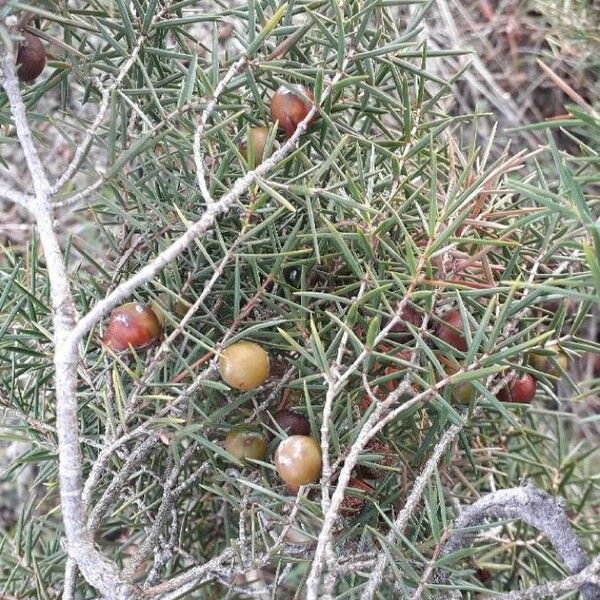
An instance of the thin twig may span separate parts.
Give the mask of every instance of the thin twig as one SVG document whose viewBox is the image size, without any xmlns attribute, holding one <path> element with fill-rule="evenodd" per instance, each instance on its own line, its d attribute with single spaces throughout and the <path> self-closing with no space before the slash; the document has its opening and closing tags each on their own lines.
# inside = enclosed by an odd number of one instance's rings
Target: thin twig
<svg viewBox="0 0 600 600">
<path fill-rule="evenodd" d="M 226 75 L 222 78 L 208 101 L 206 108 L 202 113 L 194 135 L 193 150 L 198 186 L 205 201 L 207 206 L 213 204 L 214 200 L 209 191 L 206 183 L 202 143 L 204 129 L 215 108 L 217 101 L 229 82 L 245 68 L 248 60 L 247 56 L 244 54 L 231 66 Z"/>
</svg>

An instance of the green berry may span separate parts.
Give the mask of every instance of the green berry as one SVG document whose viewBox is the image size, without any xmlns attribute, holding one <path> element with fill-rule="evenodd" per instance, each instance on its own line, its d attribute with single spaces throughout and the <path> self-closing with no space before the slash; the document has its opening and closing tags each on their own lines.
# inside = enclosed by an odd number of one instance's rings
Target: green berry
<svg viewBox="0 0 600 600">
<path fill-rule="evenodd" d="M 246 427 L 241 426 L 232 429 L 227 435 L 225 441 L 225 447 L 227 451 L 241 461 L 247 459 L 264 460 L 267 453 L 267 440 L 258 432 Z"/>
<path fill-rule="evenodd" d="M 569 362 L 568 355 L 561 351 L 552 354 L 548 354 L 536 352 L 531 352 L 529 356 L 529 364 L 538 371 L 557 378 L 561 376 L 563 372 L 567 370 Z"/>
<path fill-rule="evenodd" d="M 231 345 L 222 352 L 219 363 L 219 368 L 222 379 L 231 387 L 243 391 L 254 389 L 260 386 L 269 377 L 269 357 L 267 352 L 259 345 L 253 342 L 241 341 Z"/>
</svg>

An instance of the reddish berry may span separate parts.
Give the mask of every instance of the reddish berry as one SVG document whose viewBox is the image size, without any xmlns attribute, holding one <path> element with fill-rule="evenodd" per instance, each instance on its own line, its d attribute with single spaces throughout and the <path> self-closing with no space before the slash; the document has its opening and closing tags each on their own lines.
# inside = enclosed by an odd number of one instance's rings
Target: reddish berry
<svg viewBox="0 0 600 600">
<path fill-rule="evenodd" d="M 32 82 L 40 75 L 44 68 L 46 63 L 46 53 L 43 45 L 38 37 L 27 32 L 22 32 L 23 40 L 19 45 L 16 61 L 17 67 L 17 73 L 20 80 L 28 83 Z"/>
<path fill-rule="evenodd" d="M 118 307 L 112 313 L 103 340 L 104 344 L 117 351 L 125 350 L 129 348 L 137 349 L 143 349 L 152 345 L 160 338 L 162 331 L 160 322 L 155 312 L 149 307 L 136 302 L 131 302 Z"/>
<path fill-rule="evenodd" d="M 408 325 L 418 328 L 422 325 L 423 317 L 416 309 L 409 305 L 406 305 L 403 309 L 399 320 L 390 328 L 390 333 L 406 336 L 411 334 Z M 384 321 L 384 325 L 392 319 L 386 318 Z"/>
<path fill-rule="evenodd" d="M 513 380 L 508 387 L 505 387 L 500 390 L 497 396 L 500 401 L 507 402 L 529 404 L 534 399 L 536 391 L 536 380 L 531 374 L 525 373 L 520 377 Z"/>
<path fill-rule="evenodd" d="M 476 577 L 481 583 L 485 584 L 489 584 L 492 580 L 492 576 L 491 572 L 487 569 L 479 568 L 477 568 L 475 572 Z"/>
<path fill-rule="evenodd" d="M 312 107 L 314 100 L 314 95 L 306 86 L 298 85 L 294 87 L 299 93 L 307 97 L 311 102 L 307 102 L 299 95 L 287 87 L 281 85 L 273 96 L 271 104 L 271 116 L 274 121 L 278 121 L 280 129 L 283 129 L 287 137 L 291 137 L 294 133 L 300 122 L 305 118 Z M 314 116 L 308 123 L 309 127 L 314 120 Z"/>
<path fill-rule="evenodd" d="M 464 329 L 461 314 L 459 310 L 455 309 L 447 313 L 443 318 L 441 322 L 437 325 L 436 332 L 437 337 L 444 342 L 460 351 L 465 352 L 467 349 L 467 342 L 463 333 Z"/>
</svg>

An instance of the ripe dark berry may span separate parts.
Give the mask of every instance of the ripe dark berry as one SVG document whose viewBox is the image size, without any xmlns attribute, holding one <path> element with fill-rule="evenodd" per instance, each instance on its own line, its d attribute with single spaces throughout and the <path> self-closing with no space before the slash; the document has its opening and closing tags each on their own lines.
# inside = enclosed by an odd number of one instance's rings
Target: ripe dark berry
<svg viewBox="0 0 600 600">
<path fill-rule="evenodd" d="M 489 584 L 492 580 L 492 576 L 491 572 L 487 569 L 477 568 L 475 572 L 475 576 L 481 583 L 485 584 Z"/>
<path fill-rule="evenodd" d="M 112 313 L 103 340 L 104 344 L 117 351 L 125 350 L 131 347 L 137 350 L 151 346 L 160 338 L 162 331 L 160 322 L 155 312 L 149 307 L 136 302 L 131 302 L 118 307 Z"/>
<path fill-rule="evenodd" d="M 269 128 L 265 127 L 250 128 L 247 142 L 240 145 L 240 151 L 245 160 L 249 161 L 249 149 L 251 149 L 254 160 L 254 167 L 262 162 L 264 155 L 264 151 L 269 134 Z"/>
<path fill-rule="evenodd" d="M 287 87 L 281 85 L 273 96 L 271 104 L 271 116 L 274 121 L 278 121 L 280 129 L 283 129 L 287 137 L 291 137 L 294 133 L 300 122 L 305 118 L 312 107 L 312 102 L 314 101 L 314 95 L 306 86 L 298 85 L 294 87 L 299 93 L 307 97 L 311 103 L 306 102 L 302 97 Z M 309 127 L 314 120 L 314 116 L 308 123 Z"/>
<path fill-rule="evenodd" d="M 566 371 L 568 367 L 569 361 L 568 355 L 561 351 L 558 352 L 551 355 L 534 352 L 530 353 L 529 358 L 529 364 L 538 371 L 554 377 L 560 377 L 564 371 Z"/>
<path fill-rule="evenodd" d="M 20 33 L 24 39 L 19 45 L 16 61 L 17 67 L 17 73 L 20 80 L 28 83 L 32 82 L 40 75 L 44 68 L 46 63 L 46 53 L 43 45 L 38 37 L 27 32 Z"/>
<path fill-rule="evenodd" d="M 455 309 L 447 313 L 443 318 L 441 322 L 437 325 L 436 332 L 437 337 L 444 342 L 460 351 L 465 352 L 467 349 L 467 342 L 463 333 L 464 329 L 461 314 L 459 310 Z"/>
<path fill-rule="evenodd" d="M 505 402 L 520 403 L 529 404 L 534 399 L 536 391 L 536 380 L 531 374 L 525 373 L 520 377 L 513 380 L 508 386 L 501 389 L 497 396 L 500 401 Z"/>
<path fill-rule="evenodd" d="M 282 441 L 277 448 L 274 459 L 276 470 L 290 492 L 296 494 L 301 486 L 313 483 L 318 480 L 321 469 L 321 451 L 318 442 L 312 437 L 300 435 L 293 435 Z"/>
<path fill-rule="evenodd" d="M 289 435 L 299 435 L 306 436 L 310 435 L 310 423 L 304 416 L 294 411 L 288 410 L 283 410 L 278 412 L 274 415 L 274 419 L 277 424 L 283 431 Z"/>
<path fill-rule="evenodd" d="M 267 453 L 267 443 L 265 438 L 258 432 L 246 427 L 241 426 L 232 429 L 227 435 L 225 441 L 225 447 L 228 452 L 240 460 L 249 459 L 263 460 Z"/>
<path fill-rule="evenodd" d="M 254 389 L 260 386 L 269 377 L 269 355 L 260 345 L 249 341 L 240 341 L 229 346 L 222 352 L 219 363 L 219 368 L 222 379 L 231 387 L 243 391 Z"/>
<path fill-rule="evenodd" d="M 414 308 L 407 304 L 403 309 L 399 321 L 394 324 L 389 332 L 397 335 L 410 336 L 409 324 L 417 328 L 421 326 L 424 317 Z M 389 318 L 384 320 L 384 325 L 390 320 Z"/>
</svg>

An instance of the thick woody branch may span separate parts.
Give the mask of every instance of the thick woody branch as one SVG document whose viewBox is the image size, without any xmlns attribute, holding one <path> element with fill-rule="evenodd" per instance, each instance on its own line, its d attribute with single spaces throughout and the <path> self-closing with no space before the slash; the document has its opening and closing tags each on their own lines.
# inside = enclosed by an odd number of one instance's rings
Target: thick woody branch
<svg viewBox="0 0 600 600">
<path fill-rule="evenodd" d="M 184 593 L 211 577 L 211 573 L 223 564 L 230 561 L 235 557 L 235 551 L 231 548 L 226 548 L 223 552 L 201 566 L 195 567 L 171 579 L 149 589 L 144 592 L 144 597 L 153 598 L 160 598 L 160 600 L 173 600 L 176 598 L 181 598 Z"/>
<path fill-rule="evenodd" d="M 447 556 L 472 544 L 475 538 L 473 531 L 461 531 L 481 526 L 487 518 L 502 519 L 519 519 L 544 533 L 571 573 L 576 575 L 588 566 L 589 560 L 570 524 L 564 508 L 564 501 L 554 497 L 537 488 L 531 482 L 522 487 L 501 490 L 486 495 L 463 511 L 456 521 L 454 532 L 442 550 L 441 557 Z M 600 586 L 582 582 L 581 591 L 585 600 L 600 600 Z M 439 571 L 434 578 L 439 583 L 446 583 L 448 579 L 447 572 Z"/>
<path fill-rule="evenodd" d="M 76 561 L 87 581 L 107 597 L 124 600 L 132 597 L 133 588 L 121 584 L 116 566 L 96 550 L 86 528 L 81 493 L 81 456 L 76 394 L 76 370 L 78 354 L 76 345 L 70 354 L 65 354 L 55 351 L 57 410 L 57 429 L 59 445 L 59 472 L 61 503 L 69 556 Z M 35 218 L 46 261 L 51 288 L 55 348 L 60 350 L 77 320 L 77 313 L 72 297 L 63 256 L 53 224 L 49 199 L 50 185 L 34 144 L 26 116 L 26 109 L 22 99 L 11 53 L 7 51 L 2 58 L 2 68 L 5 79 L 3 85 L 7 94 L 17 133 L 33 182 L 35 196 L 28 205 Z"/>
<path fill-rule="evenodd" d="M 47 197 L 50 186 L 44 169 L 33 141 L 33 137 L 28 125 L 26 115 L 26 109 L 22 99 L 14 66 L 13 57 L 11 51 L 6 51 L 2 57 L 2 70 L 5 79 L 3 85 L 8 97 L 18 138 L 22 148 L 28 168 L 31 174 L 36 197 Z"/>
<path fill-rule="evenodd" d="M 523 591 L 517 591 L 499 595 L 487 596 L 480 600 L 543 600 L 549 598 L 557 598 L 562 594 L 570 592 L 575 589 L 581 588 L 586 584 L 594 584 L 600 587 L 600 556 L 598 556 L 589 566 L 575 575 L 570 576 L 560 581 L 536 586 Z"/>
</svg>

